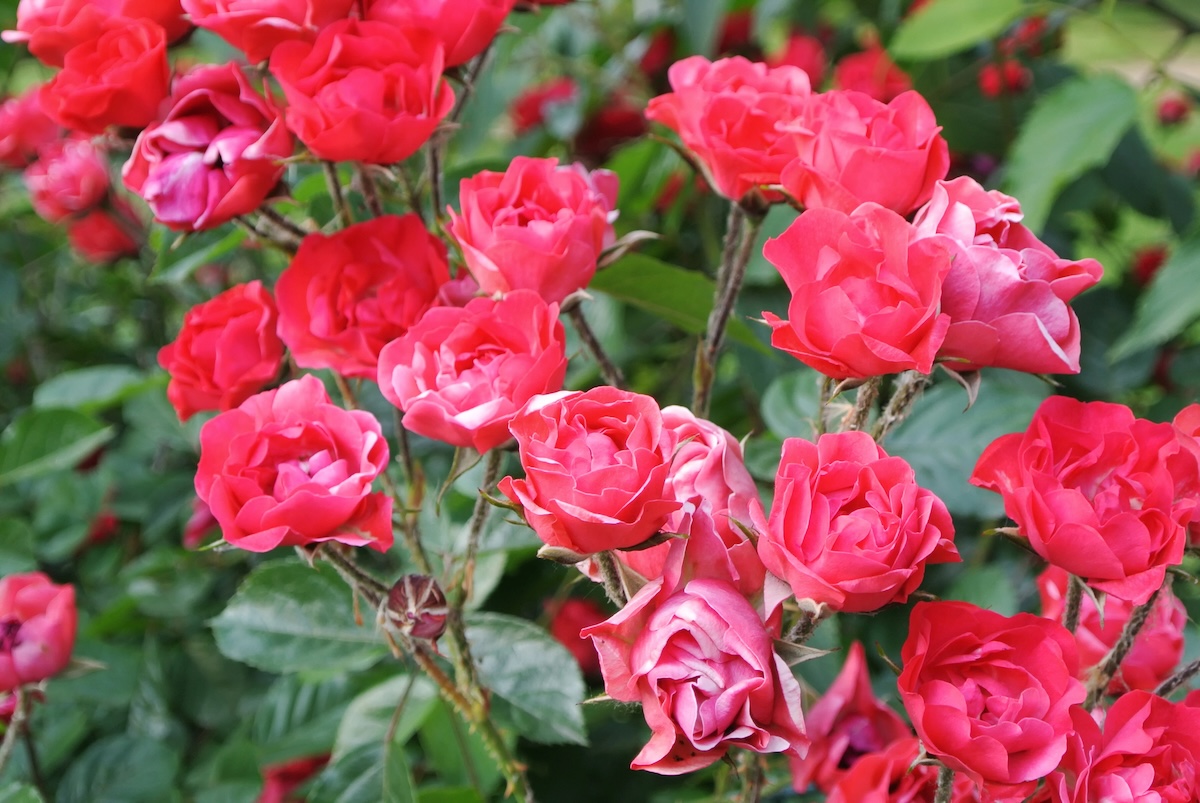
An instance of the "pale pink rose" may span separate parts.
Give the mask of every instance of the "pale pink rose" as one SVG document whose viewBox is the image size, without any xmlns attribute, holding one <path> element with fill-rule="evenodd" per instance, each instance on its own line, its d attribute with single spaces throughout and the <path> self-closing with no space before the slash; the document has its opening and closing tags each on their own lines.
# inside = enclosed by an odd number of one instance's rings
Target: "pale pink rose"
<svg viewBox="0 0 1200 803">
<path fill-rule="evenodd" d="M 50 222 L 58 222 L 96 207 L 107 197 L 110 185 L 108 165 L 104 155 L 88 138 L 72 137 L 57 141 L 42 148 L 38 160 L 28 167 L 22 176 L 35 210 L 42 218 Z"/>
</svg>

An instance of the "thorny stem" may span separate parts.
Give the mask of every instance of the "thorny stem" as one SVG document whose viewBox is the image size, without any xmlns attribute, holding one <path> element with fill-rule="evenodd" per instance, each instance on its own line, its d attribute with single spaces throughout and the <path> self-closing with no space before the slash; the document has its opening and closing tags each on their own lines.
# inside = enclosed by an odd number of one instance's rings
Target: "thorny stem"
<svg viewBox="0 0 1200 803">
<path fill-rule="evenodd" d="M 914 371 L 907 371 L 900 378 L 888 402 L 875 425 L 872 435 L 878 443 L 882 443 L 884 439 L 893 428 L 906 419 L 914 404 L 930 381 L 929 375 Z"/>
<path fill-rule="evenodd" d="M 840 431 L 844 432 L 862 430 L 865 425 L 878 398 L 882 382 L 882 377 L 872 377 L 857 388 L 855 405 L 846 415 L 841 422 Z"/>
<path fill-rule="evenodd" d="M 436 133 L 430 143 L 427 151 L 428 157 L 428 170 L 430 178 L 430 192 L 433 214 L 435 222 L 439 222 L 446 216 L 443 207 L 443 180 L 441 160 L 442 141 L 440 136 Z"/>
<path fill-rule="evenodd" d="M 822 376 L 819 394 L 818 416 L 815 425 L 815 431 L 818 436 L 827 433 L 826 412 L 827 408 L 832 399 L 833 393 L 836 383 L 833 378 L 826 376 Z"/>
<path fill-rule="evenodd" d="M 1083 707 L 1090 712 L 1104 695 L 1105 691 L 1131 648 L 1137 635 L 1145 623 L 1153 607 L 1160 592 L 1156 590 L 1146 602 L 1134 608 L 1118 640 L 1094 670 L 1092 678 L 1088 685 L 1088 692 Z"/>
<path fill-rule="evenodd" d="M 1078 577 L 1072 574 L 1069 579 L 1062 620 L 1063 626 L 1070 632 L 1074 633 L 1079 623 L 1081 611 L 1081 604 L 1084 587 L 1083 581 Z"/>
<path fill-rule="evenodd" d="M 1200 658 L 1188 664 L 1171 676 L 1165 680 L 1154 690 L 1154 694 L 1165 698 L 1187 682 L 1200 671 Z"/>
<path fill-rule="evenodd" d="M 288 232 L 298 238 L 302 240 L 310 233 L 303 228 L 269 206 L 263 205 L 257 210 L 260 215 L 268 220 L 277 227 Z"/>
<path fill-rule="evenodd" d="M 587 320 L 579 303 L 570 308 L 567 314 L 587 350 L 596 362 L 599 368 L 602 378 L 606 384 L 619 388 L 624 386 L 624 377 L 620 369 L 610 359 Z"/>
<path fill-rule="evenodd" d="M 765 778 L 765 774 L 761 765 L 759 755 L 748 750 L 743 753 L 742 769 L 745 773 L 745 781 L 741 799 L 742 803 L 757 803 L 761 800 Z"/>
<path fill-rule="evenodd" d="M 815 613 L 808 611 L 803 611 L 801 617 L 787 634 L 784 639 L 788 643 L 800 645 L 805 643 L 815 632 L 822 619 Z"/>
<path fill-rule="evenodd" d="M 620 572 L 616 557 L 609 551 L 603 551 L 593 555 L 600 572 L 606 593 L 611 602 L 619 608 L 623 608 L 628 601 L 628 597 L 621 579 Z"/>
<path fill-rule="evenodd" d="M 368 167 L 360 163 L 356 166 L 356 170 L 365 204 L 372 217 L 379 217 L 384 215 L 384 210 L 379 197 L 376 183 Z"/>
<path fill-rule="evenodd" d="M 939 770 L 937 778 L 937 783 L 934 803 L 950 803 L 952 797 L 954 781 L 954 770 L 943 765 Z"/>
<path fill-rule="evenodd" d="M 346 583 L 362 596 L 374 610 L 388 597 L 389 589 L 386 585 L 364 570 L 350 557 L 339 552 L 337 548 L 323 543 L 316 551 L 316 555 L 330 564 Z M 297 547 L 298 552 L 303 549 Z"/>
<path fill-rule="evenodd" d="M 16 696 L 16 704 L 10 721 L 0 744 L 0 772 L 2 772 L 11 758 L 18 738 L 25 728 L 29 710 L 29 698 L 24 689 L 18 688 L 13 692 Z"/>
<path fill-rule="evenodd" d="M 457 584 L 461 590 L 460 606 L 466 604 L 473 594 L 473 580 L 478 552 L 482 533 L 492 506 L 488 502 L 481 492 L 475 500 L 475 505 L 468 529 L 468 538 L 461 575 Z M 487 453 L 481 491 L 490 493 L 497 484 L 503 460 L 503 452 L 494 448 Z"/>
<path fill-rule="evenodd" d="M 329 193 L 335 204 L 340 228 L 348 227 L 354 222 L 352 214 L 337 173 L 336 163 L 329 161 L 323 161 L 323 167 Z"/>
<path fill-rule="evenodd" d="M 294 255 L 298 248 L 298 242 L 289 235 L 281 235 L 276 231 L 272 231 L 242 215 L 233 218 L 234 223 L 249 234 L 255 239 L 268 245 L 273 246 L 286 253 Z"/>
</svg>

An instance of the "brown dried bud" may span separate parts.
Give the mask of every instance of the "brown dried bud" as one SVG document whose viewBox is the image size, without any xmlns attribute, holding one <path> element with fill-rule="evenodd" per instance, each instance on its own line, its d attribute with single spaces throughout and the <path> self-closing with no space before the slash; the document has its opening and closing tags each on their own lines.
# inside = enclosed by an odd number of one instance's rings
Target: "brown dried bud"
<svg viewBox="0 0 1200 803">
<path fill-rule="evenodd" d="M 379 611 L 380 624 L 391 630 L 412 638 L 435 640 L 444 632 L 448 613 L 447 600 L 438 583 L 430 575 L 410 574 L 403 577 L 393 585 Z"/>
</svg>

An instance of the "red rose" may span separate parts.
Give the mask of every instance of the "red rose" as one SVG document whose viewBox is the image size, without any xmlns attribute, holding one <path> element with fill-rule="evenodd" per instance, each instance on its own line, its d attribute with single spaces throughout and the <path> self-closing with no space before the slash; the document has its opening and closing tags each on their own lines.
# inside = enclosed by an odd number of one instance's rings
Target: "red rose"
<svg viewBox="0 0 1200 803">
<path fill-rule="evenodd" d="M 782 50 L 768 57 L 766 62 L 770 67 L 791 66 L 800 68 L 807 74 L 811 88 L 820 87 L 823 81 L 827 62 L 825 51 L 819 39 L 811 36 L 793 33 L 789 37 Z"/>
<path fill-rule="evenodd" d="M 621 144 L 640 137 L 646 133 L 647 126 L 642 107 L 623 92 L 618 91 L 606 96 L 597 110 L 585 119 L 573 141 L 573 150 L 585 162 L 591 164 L 604 164 Z"/>
<path fill-rule="evenodd" d="M 880 102 L 887 103 L 907 91 L 912 90 L 912 82 L 908 75 L 893 63 L 883 48 L 876 41 L 864 51 L 844 56 L 834 68 L 833 85 L 837 90 L 849 90 L 863 93 Z"/>
<path fill-rule="evenodd" d="M 917 739 L 909 737 L 894 741 L 882 751 L 865 755 L 843 774 L 829 792 L 827 803 L 934 803 L 939 770 L 934 766 L 916 763 L 921 756 L 920 744 Z M 978 803 L 980 798 L 975 784 L 963 774 L 956 774 L 950 799 L 951 803 Z"/>
<path fill-rule="evenodd" d="M 41 106 L 38 87 L 34 87 L 21 95 L 7 99 L 0 106 L 0 165 L 15 169 L 22 169 L 34 161 L 40 149 L 58 140 L 60 127 L 44 113 Z"/>
<path fill-rule="evenodd" d="M 1192 404 L 1179 411 L 1172 422 L 1183 447 L 1195 457 L 1200 466 L 1200 404 Z M 1176 470 L 1175 474 L 1177 481 L 1177 498 L 1189 497 L 1200 500 L 1200 474 L 1193 477 L 1189 472 Z M 1198 504 L 1188 525 L 1188 539 L 1191 546 L 1200 545 L 1200 504 Z"/>
<path fill-rule="evenodd" d="M 509 423 L 532 396 L 561 390 L 567 366 L 565 335 L 556 304 L 548 305 L 533 291 L 514 291 L 501 299 L 475 298 L 464 307 L 436 307 L 429 310 L 402 336 L 385 346 L 379 356 L 378 382 L 385 399 L 404 411 L 403 426 L 409 431 L 459 447 L 473 447 L 482 453 L 510 440 Z"/>
<path fill-rule="evenodd" d="M 568 649 L 576 660 L 585 676 L 595 678 L 600 676 L 600 660 L 594 644 L 580 635 L 581 630 L 605 621 L 610 615 L 595 603 L 589 600 L 578 598 L 570 598 L 560 601 L 547 602 L 546 609 L 551 617 L 549 628 L 551 635 Z"/>
<path fill-rule="evenodd" d="M 258 280 L 238 285 L 191 309 L 186 315 L 178 337 L 159 351 L 158 362 L 172 376 L 167 391 L 168 398 L 181 420 L 186 420 L 197 412 L 209 410 L 229 410 L 236 407 L 276 378 L 282 363 L 284 347 L 276 332 L 277 313 L 272 297 Z"/>
<path fill-rule="evenodd" d="M 95 37 L 82 42 L 67 53 L 62 70 L 40 90 L 39 99 L 46 113 L 64 127 L 83 133 L 100 134 L 109 126 L 142 128 L 156 119 L 160 103 L 168 94 L 169 69 L 166 52 L 166 38 L 162 28 L 156 24 L 142 19 L 115 18 L 106 22 L 104 28 Z"/>
<path fill-rule="evenodd" d="M 780 184 L 782 170 L 797 156 L 794 138 L 784 133 L 779 126 L 796 118 L 811 101 L 809 76 L 799 67 L 784 66 L 772 68 L 737 57 L 710 62 L 699 55 L 674 63 L 668 72 L 673 92 L 651 99 L 646 111 L 647 119 L 661 123 L 677 133 L 685 146 L 707 170 L 709 181 L 716 191 L 735 202 L 760 186 Z M 765 192 L 764 197 L 775 202 L 782 199 L 777 193 Z"/>
<path fill-rule="evenodd" d="M 1104 714 L 1102 726 L 1080 706 L 1070 712 L 1075 731 L 1068 740 L 1068 749 L 1060 767 L 1048 780 L 1049 798 L 1054 803 L 1090 803 L 1094 801 L 1154 801 L 1158 803 L 1192 803 L 1200 798 L 1200 709 L 1181 703 L 1173 703 L 1144 691 L 1133 691 L 1118 698 Z"/>
<path fill-rule="evenodd" d="M 763 256 L 779 270 L 792 295 L 787 322 L 768 312 L 762 313 L 774 330 L 771 344 L 834 379 L 865 378 L 914 369 L 928 374 L 951 320 L 940 309 L 943 282 L 951 267 L 949 248 L 932 238 L 918 238 L 915 229 L 897 214 L 875 204 L 865 204 L 849 214 L 830 209 L 810 209 L 799 216 L 783 234 L 766 242 Z"/>
<path fill-rule="evenodd" d="M 285 170 L 284 160 L 293 153 L 293 140 L 273 102 L 259 95 L 235 63 L 200 67 L 179 78 L 172 94 L 169 113 L 139 134 L 132 153 L 122 172 L 126 186 L 146 199 L 157 220 L 174 229 L 193 230 L 212 228 L 258 208 L 278 183 Z"/>
<path fill-rule="evenodd" d="M 77 137 L 59 140 L 46 146 L 40 152 L 39 159 L 25 170 L 23 178 L 35 210 L 42 218 L 50 222 L 59 222 L 67 218 L 92 209 L 106 198 L 110 186 L 107 162 L 102 152 L 95 147 L 89 139 Z"/>
<path fill-rule="evenodd" d="M 270 72 L 279 80 L 289 103 L 286 113 L 287 125 L 316 157 L 326 160 L 389 164 L 404 160 L 422 147 L 454 105 L 454 94 L 443 76 L 444 58 L 441 44 L 424 30 L 398 27 L 387 23 L 346 19 L 322 28 L 314 43 L 293 40 L 276 46 L 270 58 Z"/>
<path fill-rule="evenodd" d="M 76 636 L 77 620 L 74 588 L 69 585 L 55 585 L 45 574 L 43 573 L 13 574 L 0 579 L 0 691 L 11 692 L 29 684 L 38 683 L 61 672 L 69 663 Z"/>
<path fill-rule="evenodd" d="M 215 33 L 236 48 L 243 51 L 250 63 L 255 64 L 269 59 L 274 48 L 282 42 L 296 40 L 312 43 L 319 29 L 347 18 L 356 0 L 182 0 L 183 6 L 197 26 Z"/>
<path fill-rule="evenodd" d="M 26 42 L 32 55 L 49 66 L 63 67 L 66 53 L 75 47 L 99 36 L 109 21 L 120 17 L 146 20 L 163 28 L 167 41 L 175 41 L 191 30 L 191 25 L 183 16 L 180 0 L 21 0 L 17 9 L 17 29 L 3 32 L 2 39 L 9 43 Z"/>
<path fill-rule="evenodd" d="M 794 437 L 784 441 L 771 515 L 759 536 L 758 552 L 768 570 L 787 581 L 798 599 L 810 599 L 841 611 L 859 613 L 874 611 L 892 602 L 903 602 L 921 585 L 926 564 L 960 561 L 953 539 L 954 527 L 945 505 L 933 493 L 917 485 L 912 467 L 902 458 L 888 456 L 866 432 L 854 431 L 822 435 L 816 444 Z"/>
<path fill-rule="evenodd" d="M 360 223 L 329 235 L 309 234 L 276 284 L 275 292 L 279 310 L 279 333 L 301 368 L 329 368 L 345 376 L 375 379 L 378 375 L 378 355 L 383 346 L 404 334 L 435 302 L 440 288 L 450 280 L 445 245 L 426 230 L 419 217 L 411 214 L 402 216 L 388 215 Z"/>
<path fill-rule="evenodd" d="M 848 213 L 864 202 L 874 202 L 901 214 L 908 214 L 929 199 L 936 181 L 944 178 L 949 167 L 949 150 L 927 102 L 917 92 L 905 92 L 886 104 L 858 91 L 834 91 L 815 96 L 801 109 L 797 119 L 781 121 L 790 134 L 788 146 L 798 155 L 782 170 L 781 183 L 787 192 L 809 209 L 825 207 Z"/>
<path fill-rule="evenodd" d="M 300 800 L 292 793 L 317 774 L 329 761 L 330 755 L 322 755 L 301 758 L 277 764 L 270 765 L 262 768 L 264 784 L 256 803 L 287 803 Z"/>
<path fill-rule="evenodd" d="M 1069 708 L 1085 699 L 1085 688 L 1078 678 L 1078 660 L 1074 639 L 1060 624 L 1026 613 L 1008 617 L 962 602 L 921 602 L 911 612 L 908 635 L 902 650 L 903 670 L 897 682 L 905 708 L 927 750 L 955 770 L 964 773 L 998 798 L 1027 795 L 1033 788 L 1031 782 L 1050 774 L 1063 756 L 1072 727 Z"/>
<path fill-rule="evenodd" d="M 504 293 L 518 289 L 534 289 L 548 302 L 560 302 L 572 292 L 587 286 L 595 272 L 600 254 L 615 241 L 612 224 L 616 217 L 617 177 L 606 169 L 589 172 L 579 164 L 559 166 L 556 158 L 515 157 L 504 173 L 484 171 L 460 182 L 460 214 L 449 208 L 451 233 L 462 249 L 465 263 L 485 294 Z"/>
<path fill-rule="evenodd" d="M 574 80 L 564 76 L 528 88 L 514 99 L 510 108 L 510 115 L 516 135 L 522 135 L 543 124 L 547 108 L 568 102 L 578 94 L 578 86 Z"/>
<path fill-rule="evenodd" d="M 1167 567 L 1182 561 L 1188 523 L 1196 506 L 1196 497 L 1177 498 L 1176 476 L 1196 476 L 1196 460 L 1180 443 L 1173 426 L 1135 418 L 1127 406 L 1102 402 L 1086 403 L 1055 395 L 1042 403 L 1026 432 L 1001 436 L 984 451 L 976 465 L 970 483 L 1002 494 L 1007 515 L 1014 520 L 1034 551 L 1052 564 L 1085 579 L 1092 587 L 1136 604 L 1144 603 L 1163 583 Z"/>
<path fill-rule="evenodd" d="M 1169 586 L 1164 586 L 1132 646 L 1109 685 L 1108 692 L 1117 696 L 1131 689 L 1152 690 L 1173 673 L 1183 654 L 1187 613 L 1183 604 L 1171 591 Z M 1129 602 L 1112 596 L 1103 596 L 1103 617 L 1090 595 L 1084 594 L 1081 600 L 1080 619 L 1074 633 L 1079 652 L 1082 680 L 1086 680 L 1087 670 L 1099 663 L 1115 644 L 1131 615 L 1134 606 Z M 1037 583 L 1044 617 L 1058 621 L 1062 618 L 1069 574 L 1060 568 L 1051 565 L 1037 577 Z"/>
<path fill-rule="evenodd" d="M 463 64 L 484 51 L 491 44 L 516 0 L 425 0 L 416 4 L 410 0 L 367 0 L 365 17 L 369 20 L 379 20 L 402 26 L 412 26 L 426 28 L 444 45 L 447 68 Z"/>
<path fill-rule="evenodd" d="M 137 256 L 139 249 L 138 243 L 131 234 L 131 227 L 140 226 L 133 210 L 123 201 L 110 197 L 109 206 L 95 209 L 78 219 L 69 222 L 67 231 L 68 241 L 72 248 L 88 261 L 100 264 L 110 263 L 122 257 Z"/>
<path fill-rule="evenodd" d="M 862 644 L 855 641 L 849 649 L 842 670 L 829 688 L 810 709 L 806 722 L 811 745 L 806 757 L 790 761 L 794 789 L 802 794 L 814 781 L 821 791 L 829 792 L 840 778 L 866 755 L 884 750 L 895 741 L 911 738 L 910 727 L 894 710 L 877 699 L 874 695 Z"/>
<path fill-rule="evenodd" d="M 504 477 L 498 488 L 511 500 L 523 506 L 526 520 L 546 544 L 584 554 L 635 546 L 655 535 L 681 503 L 670 496 L 667 486 L 672 454 L 663 446 L 661 413 L 654 398 L 603 386 L 584 392 L 564 392 L 535 397 L 512 421 L 509 428 L 517 441 L 525 478 Z"/>
<path fill-rule="evenodd" d="M 332 404 L 320 380 L 310 374 L 252 397 L 238 407 L 217 416 L 205 424 L 200 433 L 201 454 L 195 482 L 198 497 L 210 506 L 228 543 L 249 551 L 264 552 L 279 546 L 301 546 L 330 540 L 353 546 L 366 545 L 383 552 L 393 544 L 391 496 L 370 492 L 372 481 L 388 467 L 389 451 L 378 421 L 369 412 L 345 410 Z"/>
</svg>

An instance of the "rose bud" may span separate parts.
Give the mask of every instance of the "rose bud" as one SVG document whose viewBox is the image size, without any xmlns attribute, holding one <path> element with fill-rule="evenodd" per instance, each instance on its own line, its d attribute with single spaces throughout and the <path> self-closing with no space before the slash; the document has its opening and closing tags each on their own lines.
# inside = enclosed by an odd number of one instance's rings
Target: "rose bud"
<svg viewBox="0 0 1200 803">
<path fill-rule="evenodd" d="M 285 41 L 297 40 L 311 43 L 320 29 L 347 17 L 356 0 L 182 0 L 183 6 L 198 27 L 212 31 L 234 47 L 243 51 L 252 65 L 269 59 L 275 47 Z"/>
<path fill-rule="evenodd" d="M 912 90 L 912 82 L 908 75 L 891 61 L 886 52 L 876 41 L 864 51 L 844 56 L 834 68 L 833 84 L 836 89 L 860 92 L 883 103 L 887 103 L 907 91 Z"/>
<path fill-rule="evenodd" d="M 1165 264 L 1169 255 L 1167 246 L 1160 244 L 1145 247 L 1136 251 L 1133 256 L 1131 266 L 1131 272 L 1137 284 L 1143 287 L 1148 286 L 1152 281 L 1161 267 Z"/>
<path fill-rule="evenodd" d="M 1160 123 L 1164 126 L 1173 126 L 1184 122 L 1191 113 L 1191 101 L 1184 95 L 1171 93 L 1165 95 L 1159 99 L 1157 107 L 1157 116 Z"/>
<path fill-rule="evenodd" d="M 25 168 L 37 158 L 40 149 L 58 140 L 60 128 L 41 108 L 39 88 L 35 86 L 19 96 L 7 99 L 0 106 L 0 165 L 15 169 Z"/>
<path fill-rule="evenodd" d="M 447 68 L 464 64 L 485 50 L 492 42 L 508 14 L 515 4 L 515 0 L 425 0 L 415 3 L 410 0 L 365 0 L 365 19 L 388 22 L 403 27 L 418 27 L 426 29 L 444 45 Z"/>
<path fill-rule="evenodd" d="M 1018 61 L 1011 59 L 1006 59 L 999 65 L 992 63 L 988 63 L 981 68 L 978 77 L 980 91 L 985 97 L 994 98 L 1004 94 L 1018 94 L 1025 91 L 1032 83 L 1033 77 L 1031 72 Z"/>
<path fill-rule="evenodd" d="M 102 152 L 87 138 L 71 137 L 46 146 L 40 151 L 38 160 L 25 169 L 23 178 L 35 210 L 43 219 L 53 223 L 90 210 L 101 203 L 107 196 L 110 184 L 107 163 Z"/>
<path fill-rule="evenodd" d="M 42 573 L 11 574 L 0 580 L 0 691 L 14 691 L 26 685 L 37 683 L 58 674 L 68 665 L 75 640 L 77 624 L 74 587 L 67 585 L 55 585 Z"/>
<path fill-rule="evenodd" d="M 444 593 L 434 578 L 419 574 L 407 574 L 392 586 L 379 612 L 379 620 L 382 625 L 403 635 L 419 639 L 436 640 L 445 630 L 448 613 L 447 601 Z"/>
</svg>

